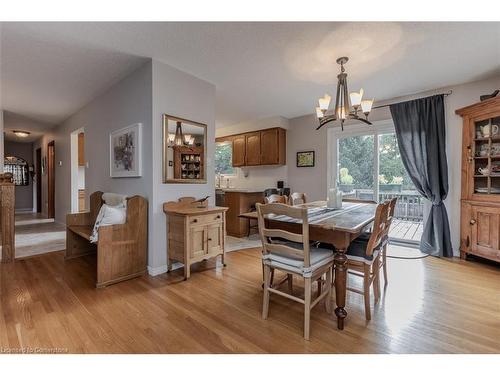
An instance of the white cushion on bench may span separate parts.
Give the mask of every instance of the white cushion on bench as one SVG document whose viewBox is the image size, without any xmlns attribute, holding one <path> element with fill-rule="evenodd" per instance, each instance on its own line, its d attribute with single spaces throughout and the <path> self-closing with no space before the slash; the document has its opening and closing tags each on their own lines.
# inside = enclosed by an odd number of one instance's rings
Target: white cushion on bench
<svg viewBox="0 0 500 375">
<path fill-rule="evenodd" d="M 103 204 L 96 219 L 91 237 L 90 238 L 90 242 L 95 243 L 98 241 L 98 231 L 100 226 L 106 226 L 118 224 L 124 224 L 126 221 L 126 207 L 122 204 L 115 206 L 111 206 L 107 204 Z"/>
</svg>

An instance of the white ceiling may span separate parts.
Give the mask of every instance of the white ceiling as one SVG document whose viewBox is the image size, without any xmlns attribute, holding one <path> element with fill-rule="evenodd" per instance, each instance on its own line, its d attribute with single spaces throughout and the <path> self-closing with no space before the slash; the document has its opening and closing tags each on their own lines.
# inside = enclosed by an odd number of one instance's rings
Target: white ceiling
<svg viewBox="0 0 500 375">
<path fill-rule="evenodd" d="M 2 64 L 4 109 L 55 123 L 62 120 L 144 61 L 145 57 L 157 59 L 215 84 L 217 88 L 217 126 L 228 126 L 243 121 L 279 115 L 289 118 L 313 112 L 316 98 L 327 92 L 334 94 L 338 67 L 335 61 L 337 57 L 345 55 L 351 59 L 346 66 L 350 90 L 364 88 L 366 96 L 380 100 L 489 77 L 500 73 L 500 23 L 11 23 L 3 25 Z"/>
<path fill-rule="evenodd" d="M 17 142 L 33 142 L 42 136 L 46 132 L 50 130 L 55 124 L 38 121 L 35 121 L 29 118 L 8 111 L 4 111 L 4 130 L 5 140 Z M 20 130 L 29 132 L 31 134 L 29 136 L 24 138 L 16 136 L 13 132 L 15 130 Z"/>
</svg>

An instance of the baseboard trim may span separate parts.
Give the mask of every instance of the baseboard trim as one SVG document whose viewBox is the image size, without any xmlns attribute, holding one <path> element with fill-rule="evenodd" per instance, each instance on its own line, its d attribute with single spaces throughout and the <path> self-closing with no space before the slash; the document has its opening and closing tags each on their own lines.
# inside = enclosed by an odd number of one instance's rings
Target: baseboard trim
<svg viewBox="0 0 500 375">
<path fill-rule="evenodd" d="M 156 276 L 165 273 L 167 273 L 168 269 L 166 264 L 156 267 L 147 266 L 148 274 L 151 276 Z M 183 267 L 183 264 L 177 262 L 172 264 L 172 270 L 175 270 Z"/>
</svg>

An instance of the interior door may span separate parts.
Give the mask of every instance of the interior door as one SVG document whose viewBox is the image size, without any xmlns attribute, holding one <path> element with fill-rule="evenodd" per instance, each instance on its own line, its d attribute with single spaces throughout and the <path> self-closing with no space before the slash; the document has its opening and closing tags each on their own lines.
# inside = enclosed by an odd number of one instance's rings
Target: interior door
<svg viewBox="0 0 500 375">
<path fill-rule="evenodd" d="M 36 171 L 35 169 L 36 177 L 36 207 L 37 213 L 41 213 L 42 211 L 42 174 L 41 176 L 42 163 L 41 148 L 37 148 L 39 149 L 36 149 L 36 161 L 35 159 L 36 167 L 35 165 Z"/>
<path fill-rule="evenodd" d="M 233 167 L 238 167 L 243 166 L 245 165 L 246 143 L 245 145 L 246 138 L 245 140 L 245 135 L 239 135 L 234 137 L 233 136 L 232 145 L 233 149 L 232 150 L 232 163 Z"/>
<path fill-rule="evenodd" d="M 479 206 L 472 206 L 471 213 L 472 211 L 472 217 L 470 222 L 471 226 L 471 246 L 472 250 L 480 253 L 482 252 L 489 253 L 492 251 L 498 251 L 500 247 L 499 238 L 499 234 L 500 230 L 499 226 L 500 222 L 500 218 L 498 212 L 498 208 Z"/>
<path fill-rule="evenodd" d="M 252 132 L 254 133 L 249 133 L 245 135 L 246 141 L 246 152 L 245 165 L 250 166 L 261 165 L 261 132 Z"/>
<path fill-rule="evenodd" d="M 48 145 L 47 152 L 47 162 L 48 184 L 48 218 L 55 218 L 55 142 L 51 141 Z"/>
<path fill-rule="evenodd" d="M 269 129 L 260 132 L 261 152 L 261 158 L 260 162 L 264 165 L 273 164 L 278 164 L 279 162 L 278 135 L 278 129 Z"/>
</svg>

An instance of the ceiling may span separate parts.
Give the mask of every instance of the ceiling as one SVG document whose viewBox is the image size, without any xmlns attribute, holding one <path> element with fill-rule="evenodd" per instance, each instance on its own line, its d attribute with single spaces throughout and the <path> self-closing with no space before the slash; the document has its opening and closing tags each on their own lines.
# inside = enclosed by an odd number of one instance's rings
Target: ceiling
<svg viewBox="0 0 500 375">
<path fill-rule="evenodd" d="M 273 116 L 294 117 L 314 112 L 316 98 L 327 92 L 334 94 L 338 68 L 335 58 L 346 55 L 350 60 L 346 66 L 350 90 L 358 90 L 362 85 L 366 96 L 380 100 L 489 77 L 500 73 L 500 23 L 288 23 L 282 22 L 260 23 L 92 23 L 4 23 L 2 37 L 2 90 L 4 106 L 7 110 L 52 123 L 60 122 L 149 58 L 153 58 L 213 83 L 217 88 L 217 127 L 228 126 L 239 122 Z"/>
<path fill-rule="evenodd" d="M 5 140 L 17 142 L 24 142 L 28 143 L 33 142 L 40 138 L 44 133 L 49 131 L 55 124 L 38 121 L 35 121 L 29 118 L 8 111 L 4 111 L 4 136 Z M 13 132 L 15 130 L 20 130 L 29 132 L 31 134 L 29 136 L 24 138 L 16 136 Z"/>
</svg>

